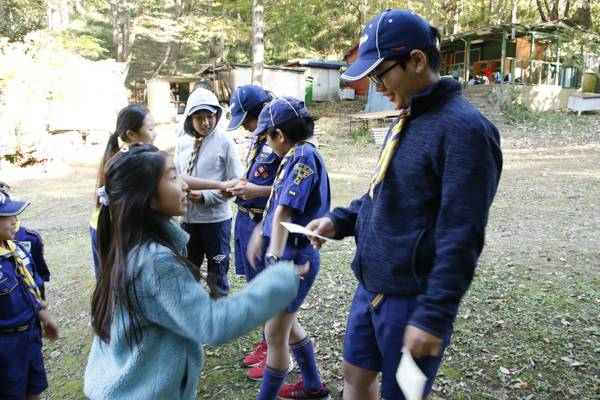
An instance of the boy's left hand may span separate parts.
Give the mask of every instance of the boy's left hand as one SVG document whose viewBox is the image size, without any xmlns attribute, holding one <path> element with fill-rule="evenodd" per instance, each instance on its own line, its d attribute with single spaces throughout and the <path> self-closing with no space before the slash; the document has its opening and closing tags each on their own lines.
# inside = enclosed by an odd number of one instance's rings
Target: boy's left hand
<svg viewBox="0 0 600 400">
<path fill-rule="evenodd" d="M 55 340 L 59 338 L 59 329 L 53 319 L 50 319 L 50 320 L 43 324 L 44 330 L 47 338 L 51 340 Z"/>
<path fill-rule="evenodd" d="M 202 191 L 197 191 L 193 190 L 195 191 L 190 191 L 187 196 L 188 200 L 195 204 L 203 204 L 204 202 L 204 197 Z"/>
</svg>

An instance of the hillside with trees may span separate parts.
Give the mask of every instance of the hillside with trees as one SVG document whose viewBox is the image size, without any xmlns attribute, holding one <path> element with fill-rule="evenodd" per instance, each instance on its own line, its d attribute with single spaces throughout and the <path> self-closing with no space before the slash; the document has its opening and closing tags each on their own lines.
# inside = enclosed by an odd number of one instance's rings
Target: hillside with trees
<svg viewBox="0 0 600 400">
<path fill-rule="evenodd" d="M 412 8 L 447 35 L 480 27 L 508 22 L 537 23 L 567 18 L 584 28 L 600 34 L 600 4 L 596 1 L 544 0 L 460 0 L 384 1 L 350 0 L 219 0 L 46 0 L 3 0 L 0 9 L 0 36 L 7 42 L 24 42 L 32 31 L 45 30 L 62 42 L 67 49 L 91 60 L 113 59 L 124 64 L 125 83 L 129 88 L 154 76 L 191 75 L 197 72 L 199 64 L 253 62 L 253 36 L 258 37 L 255 24 L 253 31 L 253 15 L 262 15 L 260 25 L 262 40 L 255 49 L 255 53 L 264 46 L 264 64 L 277 66 L 293 58 L 309 58 L 323 60 L 341 60 L 345 52 L 355 44 L 366 21 L 386 8 Z"/>
</svg>

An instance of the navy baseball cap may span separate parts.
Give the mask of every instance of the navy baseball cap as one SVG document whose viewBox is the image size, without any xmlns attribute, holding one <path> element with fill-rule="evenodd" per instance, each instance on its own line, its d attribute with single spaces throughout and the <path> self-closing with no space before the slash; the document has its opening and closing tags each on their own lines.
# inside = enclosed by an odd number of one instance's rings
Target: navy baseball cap
<svg viewBox="0 0 600 400">
<path fill-rule="evenodd" d="M 188 116 L 190 116 L 196 112 L 200 110 L 207 110 L 214 114 L 218 113 L 217 112 L 216 108 L 213 107 L 209 105 L 204 104 L 200 104 L 200 105 L 195 106 L 189 111 Z"/>
<path fill-rule="evenodd" d="M 6 195 L 0 192 L 0 217 L 4 217 L 15 216 L 19 214 L 25 210 L 25 208 L 29 206 L 30 202 L 23 202 L 13 201 Z"/>
<path fill-rule="evenodd" d="M 253 134 L 253 136 L 260 134 L 270 127 L 274 127 L 307 113 L 309 113 L 303 101 L 290 96 L 283 96 L 272 101 L 263 108 L 259 116 L 257 127 Z"/>
<path fill-rule="evenodd" d="M 245 119 L 248 111 L 262 103 L 267 102 L 271 99 L 271 95 L 258 86 L 249 84 L 249 85 L 240 86 L 233 94 L 230 101 L 231 112 L 232 118 L 227 129 L 229 131 L 234 130 L 240 127 Z"/>
<path fill-rule="evenodd" d="M 413 50 L 426 48 L 437 45 L 437 40 L 427 22 L 415 12 L 403 9 L 395 10 L 387 9 L 386 11 L 370 20 L 364 28 L 359 45 L 358 59 L 351 65 L 340 78 L 345 81 L 352 82 L 360 80 L 367 76 L 386 58 L 409 53 Z"/>
</svg>

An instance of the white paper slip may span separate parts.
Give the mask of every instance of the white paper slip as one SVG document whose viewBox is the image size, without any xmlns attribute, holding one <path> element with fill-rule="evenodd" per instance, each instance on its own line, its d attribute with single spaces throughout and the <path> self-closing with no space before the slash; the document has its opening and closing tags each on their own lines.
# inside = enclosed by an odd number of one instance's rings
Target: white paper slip
<svg viewBox="0 0 600 400">
<path fill-rule="evenodd" d="M 308 236 L 308 235 L 320 238 L 329 241 L 335 241 L 333 240 L 316 234 L 312 231 L 300 225 L 291 223 L 284 222 L 280 222 L 289 232 L 294 233 L 298 233 L 303 234 Z"/>
<path fill-rule="evenodd" d="M 406 400 L 422 400 L 424 389 L 426 384 L 427 378 L 415 362 L 410 352 L 411 351 L 404 351 L 396 373 L 396 378 Z"/>
</svg>

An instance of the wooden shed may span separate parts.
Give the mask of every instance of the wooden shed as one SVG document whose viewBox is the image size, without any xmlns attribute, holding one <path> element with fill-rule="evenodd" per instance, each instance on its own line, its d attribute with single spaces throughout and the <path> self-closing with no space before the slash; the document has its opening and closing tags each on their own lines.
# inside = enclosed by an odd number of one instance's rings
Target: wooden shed
<svg viewBox="0 0 600 400">
<path fill-rule="evenodd" d="M 305 78 L 313 77 L 313 82 L 312 101 L 335 101 L 339 100 L 340 78 L 340 68 L 347 65 L 343 63 L 310 60 L 306 59 L 301 59 L 297 60 L 293 60 L 285 64 L 284 67 L 306 68 Z"/>
<path fill-rule="evenodd" d="M 192 90 L 195 83 L 201 80 L 197 77 L 157 77 L 146 82 L 147 88 L 147 96 L 148 108 L 156 123 L 170 123 L 175 121 L 177 114 L 182 114 L 184 110 L 189 94 Z"/>
<path fill-rule="evenodd" d="M 367 77 L 355 82 L 346 82 L 346 87 L 355 89 L 357 96 L 365 96 L 369 92 L 370 82 L 369 78 Z M 359 43 L 356 43 L 344 56 L 344 61 L 346 61 L 347 65 L 351 65 L 358 57 Z"/>
<path fill-rule="evenodd" d="M 292 68 L 286 67 L 264 66 L 263 75 L 263 83 L 262 88 L 273 93 L 277 96 L 292 96 L 304 101 L 305 97 L 305 80 L 304 75 L 306 70 L 303 68 Z M 237 87 L 252 83 L 252 68 L 250 64 L 239 64 L 225 64 L 218 66 L 210 71 L 215 73 L 218 80 L 224 80 L 233 93 Z"/>
</svg>

